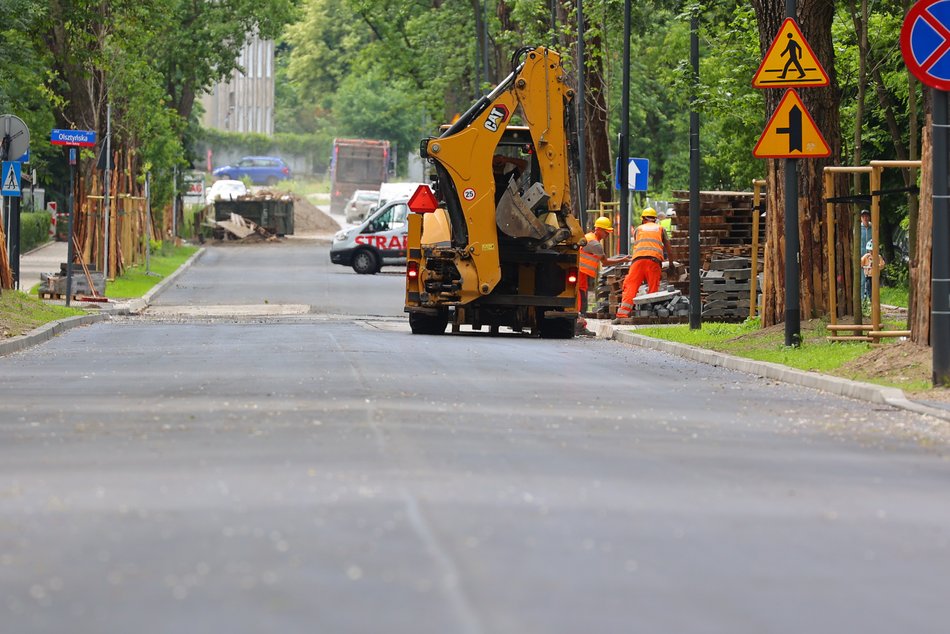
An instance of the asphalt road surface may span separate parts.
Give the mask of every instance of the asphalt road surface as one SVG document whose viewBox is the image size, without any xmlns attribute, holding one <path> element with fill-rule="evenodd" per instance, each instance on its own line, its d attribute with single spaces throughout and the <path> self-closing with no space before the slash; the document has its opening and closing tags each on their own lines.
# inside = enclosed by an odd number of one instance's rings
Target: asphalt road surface
<svg viewBox="0 0 950 634">
<path fill-rule="evenodd" d="M 214 248 L 163 297 L 155 314 L 76 329 L 30 351 L 0 358 L 0 632 L 53 632 L 274 632 L 459 634 L 946 632 L 950 621 L 950 471 L 946 425 L 919 416 L 772 382 L 602 340 L 546 341 L 520 336 L 411 336 L 401 314 L 401 276 L 363 276 L 326 264 L 327 247 L 304 243 L 254 248 Z M 231 317 L 175 314 L 178 304 L 260 306 L 310 303 L 308 314 Z"/>
</svg>

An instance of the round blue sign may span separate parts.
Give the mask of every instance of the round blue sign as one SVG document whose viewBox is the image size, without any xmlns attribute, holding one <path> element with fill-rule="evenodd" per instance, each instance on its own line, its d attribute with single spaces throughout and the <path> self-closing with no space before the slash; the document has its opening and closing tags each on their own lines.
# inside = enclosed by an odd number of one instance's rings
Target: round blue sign
<svg viewBox="0 0 950 634">
<path fill-rule="evenodd" d="M 914 5 L 908 13 L 903 24 L 901 34 L 901 49 L 907 67 L 922 83 L 941 90 L 950 91 L 950 0 L 922 0 Z"/>
</svg>

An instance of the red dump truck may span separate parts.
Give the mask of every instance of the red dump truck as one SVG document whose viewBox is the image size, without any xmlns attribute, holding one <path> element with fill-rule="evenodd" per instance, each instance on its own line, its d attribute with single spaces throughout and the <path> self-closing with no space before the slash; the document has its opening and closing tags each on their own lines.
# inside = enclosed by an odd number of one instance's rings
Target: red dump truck
<svg viewBox="0 0 950 634">
<path fill-rule="evenodd" d="M 330 168 L 331 174 L 331 213 L 343 213 L 345 204 L 356 190 L 379 190 L 382 183 L 386 181 L 390 170 L 391 150 L 389 140 L 349 139 L 337 138 L 334 142 Z"/>
</svg>

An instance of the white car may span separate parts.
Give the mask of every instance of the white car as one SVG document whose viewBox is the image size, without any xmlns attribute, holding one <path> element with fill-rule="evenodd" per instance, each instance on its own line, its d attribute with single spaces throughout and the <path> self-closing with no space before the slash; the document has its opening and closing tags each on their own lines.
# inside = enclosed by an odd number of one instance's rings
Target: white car
<svg viewBox="0 0 950 634">
<path fill-rule="evenodd" d="M 246 185 L 242 181 L 236 180 L 222 179 L 214 182 L 208 190 L 206 199 L 208 204 L 212 204 L 217 200 L 233 200 L 248 193 Z"/>
</svg>

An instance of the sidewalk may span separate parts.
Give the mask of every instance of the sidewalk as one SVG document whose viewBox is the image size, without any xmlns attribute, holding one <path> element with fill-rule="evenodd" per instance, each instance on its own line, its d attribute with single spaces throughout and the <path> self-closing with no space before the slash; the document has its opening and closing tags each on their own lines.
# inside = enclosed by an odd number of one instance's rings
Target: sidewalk
<svg viewBox="0 0 950 634">
<path fill-rule="evenodd" d="M 20 283 L 19 290 L 27 292 L 40 282 L 40 273 L 58 273 L 60 269 L 60 264 L 67 261 L 67 242 L 58 242 L 54 241 L 33 250 L 26 254 L 22 254 L 20 258 Z"/>
</svg>

